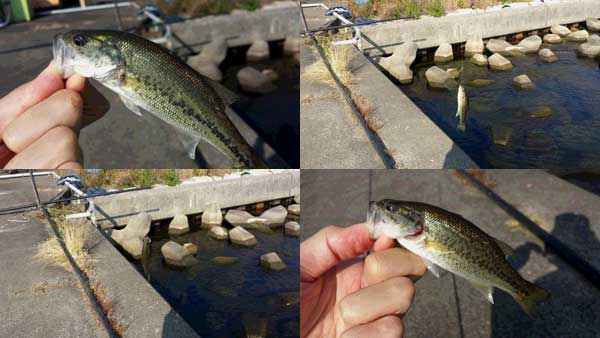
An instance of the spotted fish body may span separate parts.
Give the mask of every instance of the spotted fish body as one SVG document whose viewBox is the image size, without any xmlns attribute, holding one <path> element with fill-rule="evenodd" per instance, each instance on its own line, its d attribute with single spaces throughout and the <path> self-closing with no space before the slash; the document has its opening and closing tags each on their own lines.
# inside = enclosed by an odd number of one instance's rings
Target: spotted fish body
<svg viewBox="0 0 600 338">
<path fill-rule="evenodd" d="M 457 97 L 457 110 L 456 117 L 459 117 L 459 124 L 457 128 L 459 131 L 466 132 L 466 123 L 468 112 L 469 102 L 467 94 L 462 84 L 459 87 Z"/>
<path fill-rule="evenodd" d="M 193 158 L 198 141 L 203 140 L 209 143 L 232 160 L 234 167 L 247 168 L 265 166 L 225 114 L 227 105 L 207 80 L 165 48 L 135 35 L 119 31 L 83 30 L 57 35 L 54 40 L 54 53 L 55 63 L 66 77 L 73 73 L 94 78 L 107 87 L 119 94 L 128 108 L 140 115 L 139 107 L 152 113 L 164 121 L 178 128 L 182 132 L 189 155 Z"/>
<path fill-rule="evenodd" d="M 473 224 L 459 215 L 452 213 L 441 208 L 423 203 L 388 200 L 383 200 L 371 205 L 368 221 L 373 237 L 386 236 L 396 238 L 401 245 L 423 258 L 429 269 L 435 274 L 439 274 L 438 266 L 468 280 L 493 303 L 492 292 L 494 286 L 510 293 L 530 316 L 534 314 L 536 304 L 549 297 L 545 290 L 523 279 L 504 257 L 512 253 L 510 246 L 488 235 Z M 387 229 L 382 231 L 376 228 Z"/>
</svg>

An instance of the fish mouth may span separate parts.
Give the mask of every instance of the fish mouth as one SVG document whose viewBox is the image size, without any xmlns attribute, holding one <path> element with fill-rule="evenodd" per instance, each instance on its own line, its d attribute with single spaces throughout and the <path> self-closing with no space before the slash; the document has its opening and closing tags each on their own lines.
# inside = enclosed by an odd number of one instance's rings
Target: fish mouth
<svg viewBox="0 0 600 338">
<path fill-rule="evenodd" d="M 369 208 L 367 212 L 367 219 L 366 223 L 369 230 L 369 237 L 374 238 L 375 225 L 379 223 L 381 220 L 381 216 L 379 212 L 377 207 L 376 202 L 372 201 L 370 202 L 369 203 Z"/>
<path fill-rule="evenodd" d="M 65 42 L 62 34 L 57 34 L 53 40 L 53 58 L 55 67 L 58 72 L 63 79 L 65 79 L 72 75 L 70 70 L 66 66 L 65 62 L 68 52 L 68 48 Z"/>
</svg>

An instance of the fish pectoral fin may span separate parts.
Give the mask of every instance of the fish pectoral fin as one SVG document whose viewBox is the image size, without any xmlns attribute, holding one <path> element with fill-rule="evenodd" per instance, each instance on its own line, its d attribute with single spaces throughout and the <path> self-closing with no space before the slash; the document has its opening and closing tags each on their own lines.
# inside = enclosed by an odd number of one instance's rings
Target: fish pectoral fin
<svg viewBox="0 0 600 338">
<path fill-rule="evenodd" d="M 507 257 L 511 256 L 514 252 L 514 250 L 511 246 L 504 242 L 495 238 L 494 239 L 495 241 L 498 245 L 506 257 Z"/>
<path fill-rule="evenodd" d="M 485 285 L 474 282 L 471 281 L 471 283 L 476 289 L 480 291 L 487 300 L 492 304 L 494 304 L 493 293 L 493 287 L 488 285 Z"/>
<path fill-rule="evenodd" d="M 188 134 L 180 130 L 178 135 L 180 140 L 184 146 L 185 149 L 188 154 L 188 157 L 193 160 L 195 160 L 195 155 L 197 146 L 200 140 L 199 138 Z"/>
<path fill-rule="evenodd" d="M 439 278 L 444 271 L 444 269 L 443 269 L 434 263 L 424 258 L 422 258 L 427 268 L 435 277 Z"/>
<path fill-rule="evenodd" d="M 134 103 L 129 99 L 122 95 L 120 95 L 121 100 L 127 108 L 135 114 L 139 116 L 142 116 L 141 109 L 139 106 Z"/>
</svg>

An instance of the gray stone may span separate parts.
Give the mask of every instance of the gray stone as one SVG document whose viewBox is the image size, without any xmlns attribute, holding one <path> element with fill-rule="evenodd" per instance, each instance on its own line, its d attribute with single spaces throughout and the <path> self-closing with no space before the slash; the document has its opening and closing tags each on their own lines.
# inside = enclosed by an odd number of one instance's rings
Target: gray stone
<svg viewBox="0 0 600 338">
<path fill-rule="evenodd" d="M 476 79 L 469 81 L 467 84 L 468 86 L 480 88 L 480 87 L 484 87 L 492 84 L 496 82 L 494 80 L 486 79 Z"/>
<path fill-rule="evenodd" d="M 271 81 L 276 81 L 279 77 L 279 75 L 275 70 L 271 69 L 265 69 L 261 71 L 262 74 L 267 76 Z"/>
<path fill-rule="evenodd" d="M 220 226 L 214 226 L 212 227 L 211 227 L 208 233 L 208 236 L 215 239 L 220 240 L 226 240 L 230 237 L 226 229 Z"/>
<path fill-rule="evenodd" d="M 550 63 L 558 61 L 558 57 L 549 49 L 545 48 L 539 51 L 538 54 L 541 60 L 545 62 Z"/>
<path fill-rule="evenodd" d="M 213 263 L 223 265 L 228 265 L 238 263 L 240 260 L 241 259 L 237 257 L 223 256 L 219 256 L 212 258 L 210 261 Z"/>
<path fill-rule="evenodd" d="M 218 38 L 203 47 L 200 53 L 202 55 L 202 59 L 206 61 L 210 61 L 214 64 L 218 66 L 223 62 L 226 57 L 228 46 L 224 39 Z"/>
<path fill-rule="evenodd" d="M 271 92 L 276 89 L 271 80 L 268 76 L 264 74 L 252 67 L 247 66 L 241 69 L 237 74 L 237 78 L 240 85 L 243 90 L 247 92 L 254 93 L 265 94 Z"/>
<path fill-rule="evenodd" d="M 295 237 L 299 237 L 300 235 L 301 227 L 299 223 L 294 221 L 290 221 L 285 224 L 284 229 L 284 234 L 287 236 Z"/>
<path fill-rule="evenodd" d="M 589 31 L 593 31 L 596 32 L 600 31 L 600 20 L 599 20 L 596 18 L 588 18 L 586 21 L 586 25 Z"/>
<path fill-rule="evenodd" d="M 437 64 L 441 63 L 445 63 L 453 60 L 454 59 L 452 47 L 449 43 L 442 43 L 438 48 L 435 53 L 434 56 L 434 62 Z"/>
<path fill-rule="evenodd" d="M 169 235 L 180 235 L 189 232 L 189 225 L 187 216 L 183 214 L 177 214 L 172 220 L 169 225 L 168 232 Z"/>
<path fill-rule="evenodd" d="M 433 66 L 428 69 L 425 74 L 429 85 L 434 88 L 450 88 L 457 83 L 446 71 L 436 66 Z"/>
<path fill-rule="evenodd" d="M 185 243 L 183 246 L 183 247 L 189 254 L 193 255 L 197 254 L 198 250 L 198 248 L 195 244 L 191 243 Z"/>
<path fill-rule="evenodd" d="M 497 53 L 495 53 L 488 59 L 489 65 L 491 69 L 504 71 L 513 69 L 512 68 L 512 63 L 507 59 L 501 55 Z"/>
<path fill-rule="evenodd" d="M 202 75 L 212 80 L 219 82 L 223 81 L 223 75 L 221 71 L 217 65 L 211 61 L 205 61 L 202 56 L 196 56 L 188 59 L 188 64 L 195 70 Z"/>
<path fill-rule="evenodd" d="M 169 241 L 161 247 L 161 252 L 167 264 L 178 267 L 188 267 L 198 263 L 198 260 L 191 254 L 182 246 L 177 243 L 172 241 Z"/>
<path fill-rule="evenodd" d="M 400 83 L 405 84 L 411 83 L 413 79 L 413 72 L 410 68 L 410 65 L 414 62 L 418 48 L 415 42 L 407 42 L 395 48 L 393 54 L 389 57 L 380 59 L 378 64 L 399 81 Z"/>
<path fill-rule="evenodd" d="M 285 207 L 280 205 L 275 207 L 274 207 L 267 210 L 260 215 L 260 218 L 266 220 L 266 224 L 270 227 L 277 227 L 283 225 L 288 214 L 288 212 Z"/>
<path fill-rule="evenodd" d="M 564 37 L 568 36 L 571 32 L 569 28 L 565 26 L 561 25 L 556 25 L 551 27 L 551 32 L 560 36 L 560 37 Z"/>
<path fill-rule="evenodd" d="M 234 226 L 240 226 L 245 227 L 249 225 L 249 220 L 253 219 L 255 217 L 254 216 L 247 212 L 242 210 L 233 209 L 229 209 L 231 210 L 228 210 L 225 216 L 225 220 Z"/>
<path fill-rule="evenodd" d="M 389 68 L 387 71 L 402 84 L 409 84 L 413 82 L 413 72 L 408 65 L 402 64 Z"/>
<path fill-rule="evenodd" d="M 260 257 L 260 265 L 265 268 L 274 271 L 278 271 L 283 270 L 287 267 L 286 266 L 280 258 L 275 252 L 272 252 L 265 254 Z"/>
<path fill-rule="evenodd" d="M 581 44 L 577 49 L 577 53 L 580 55 L 590 58 L 594 58 L 598 56 L 600 56 L 600 38 L 598 35 L 594 34 L 589 37 L 588 42 Z"/>
<path fill-rule="evenodd" d="M 237 226 L 229 232 L 229 235 L 232 243 L 237 245 L 244 246 L 253 246 L 257 244 L 256 238 L 249 232 L 243 228 L 239 226 Z"/>
<path fill-rule="evenodd" d="M 143 238 L 146 237 L 150 230 L 152 219 L 149 214 L 143 212 L 132 217 L 129 221 L 126 227 L 120 230 L 113 230 L 110 237 L 116 242 L 134 258 L 138 260 L 141 256 L 143 245 Z"/>
<path fill-rule="evenodd" d="M 518 88 L 521 89 L 529 89 L 534 88 L 534 84 L 526 74 L 522 74 L 513 78 L 513 85 Z"/>
<path fill-rule="evenodd" d="M 575 42 L 585 42 L 587 41 L 589 37 L 589 33 L 585 30 L 578 30 L 580 31 L 573 32 L 569 34 L 566 38 L 568 41 Z"/>
<path fill-rule="evenodd" d="M 300 52 L 300 46 L 301 40 L 300 36 L 297 35 L 287 36 L 284 42 L 284 53 L 287 55 L 292 55 L 296 54 Z"/>
<path fill-rule="evenodd" d="M 538 51 L 542 43 L 542 39 L 537 35 L 533 35 L 524 39 L 519 42 L 518 46 L 523 48 L 522 52 L 527 53 L 534 53 Z"/>
<path fill-rule="evenodd" d="M 487 42 L 486 47 L 490 52 L 495 53 L 505 54 L 507 49 L 507 48 L 512 46 L 511 44 L 504 40 L 498 39 L 491 39 Z"/>
<path fill-rule="evenodd" d="M 543 38 L 543 42 L 546 43 L 553 44 L 557 44 L 562 42 L 562 38 L 557 34 L 546 34 Z"/>
<path fill-rule="evenodd" d="M 481 36 L 480 36 L 476 34 L 471 34 L 473 35 L 470 35 L 466 42 L 465 47 L 465 57 L 470 57 L 477 54 L 483 54 L 483 53 L 485 49 L 484 43 Z"/>
<path fill-rule="evenodd" d="M 288 209 L 287 209 L 290 214 L 293 215 L 299 216 L 300 214 L 300 209 L 301 211 L 300 205 L 296 204 L 292 204 L 288 206 Z"/>
<path fill-rule="evenodd" d="M 223 218 L 221 211 L 219 207 L 216 203 L 212 203 L 203 211 L 202 215 L 202 219 L 201 223 L 203 228 L 210 228 L 213 226 L 221 226 Z"/>
<path fill-rule="evenodd" d="M 488 64 L 488 57 L 482 54 L 474 54 L 470 60 L 473 64 L 480 66 L 487 66 Z"/>
<path fill-rule="evenodd" d="M 261 61 L 269 59 L 270 55 L 269 46 L 267 41 L 263 40 L 258 40 L 253 42 L 251 46 L 248 50 L 246 56 L 247 61 L 251 62 L 254 61 Z"/>
</svg>

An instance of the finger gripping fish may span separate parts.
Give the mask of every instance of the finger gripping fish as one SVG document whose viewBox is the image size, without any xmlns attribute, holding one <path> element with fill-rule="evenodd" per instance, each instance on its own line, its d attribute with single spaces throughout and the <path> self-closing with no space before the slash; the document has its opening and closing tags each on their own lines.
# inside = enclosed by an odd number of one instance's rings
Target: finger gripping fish
<svg viewBox="0 0 600 338">
<path fill-rule="evenodd" d="M 533 316 L 537 304 L 547 299 L 549 295 L 545 290 L 522 278 L 506 259 L 513 251 L 509 245 L 490 236 L 461 216 L 432 205 L 416 202 L 399 201 L 386 199 L 370 204 L 367 220 L 371 237 L 375 239 L 384 236 L 397 239 L 400 244 L 417 255 L 421 256 L 431 272 L 439 277 L 439 266 L 470 281 L 493 304 L 493 287 L 499 288 L 509 293 L 520 305 L 529 316 Z"/>
<path fill-rule="evenodd" d="M 194 159 L 197 143 L 201 140 L 206 141 L 232 160 L 234 168 L 266 167 L 226 115 L 225 110 L 229 108 L 208 81 L 167 49 L 135 35 L 119 31 L 101 30 L 77 30 L 56 35 L 53 42 L 54 64 L 65 78 L 75 73 L 95 79 L 119 95 L 126 106 L 136 114 L 141 115 L 141 108 L 153 114 L 181 131 L 183 141 L 190 157 Z"/>
</svg>

